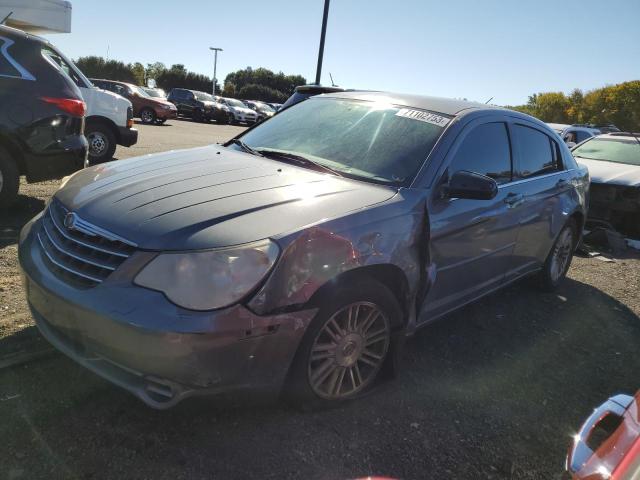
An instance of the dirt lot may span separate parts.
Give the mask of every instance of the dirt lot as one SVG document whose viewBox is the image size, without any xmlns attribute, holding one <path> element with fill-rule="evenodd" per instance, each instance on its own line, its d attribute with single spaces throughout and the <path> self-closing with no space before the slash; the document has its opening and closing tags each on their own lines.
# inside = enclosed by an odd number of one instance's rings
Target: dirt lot
<svg viewBox="0 0 640 480">
<path fill-rule="evenodd" d="M 224 398 L 188 401 L 168 412 L 156 412 L 62 356 L 54 354 L 17 367 L 0 369 L 0 479 L 63 478 L 96 479 L 100 478 L 341 479 L 377 473 L 408 479 L 443 478 L 504 478 L 547 479 L 560 478 L 569 437 L 594 406 L 616 392 L 633 392 L 640 386 L 638 348 L 640 341 L 640 256 L 632 255 L 610 262 L 592 258 L 576 258 L 567 281 L 556 294 L 540 294 L 526 280 L 431 325 L 408 342 L 399 378 L 363 399 L 333 410 L 305 414 L 281 404 L 268 404 L 252 398 Z M 17 230 L 27 219 L 41 209 L 58 182 L 21 186 L 23 195 L 17 207 L 0 221 L 0 356 L 21 349 L 37 349 L 47 345 L 39 341 L 22 295 L 16 263 Z M 119 158 L 169 149 L 200 145 L 230 138 L 238 129 L 176 121 L 169 127 L 141 127 L 140 145 L 117 151 Z"/>
</svg>

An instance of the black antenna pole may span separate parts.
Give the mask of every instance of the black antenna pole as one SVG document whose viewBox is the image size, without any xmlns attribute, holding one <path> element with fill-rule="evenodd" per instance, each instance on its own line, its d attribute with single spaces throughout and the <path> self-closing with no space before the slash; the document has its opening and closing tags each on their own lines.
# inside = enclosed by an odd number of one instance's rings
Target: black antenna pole
<svg viewBox="0 0 640 480">
<path fill-rule="evenodd" d="M 334 81 L 331 73 L 329 73 L 330 78 L 332 86 L 334 86 L 335 88 L 336 85 Z"/>
<path fill-rule="evenodd" d="M 488 99 L 485 103 L 486 104 L 487 104 L 492 100 L 493 100 L 494 97 L 492 95 L 492 97 Z"/>
<path fill-rule="evenodd" d="M 327 22 L 329 7 L 330 0 L 325 0 L 323 17 L 321 35 L 319 48 L 318 59 L 316 74 L 315 84 L 320 85 L 322 65 L 323 59 L 325 39 Z"/>
<path fill-rule="evenodd" d="M 10 13 L 6 15 L 0 23 L 0 25 L 4 25 L 5 23 L 8 19 L 13 13 L 13 11 L 10 11 L 12 12 L 8 12 Z"/>
</svg>

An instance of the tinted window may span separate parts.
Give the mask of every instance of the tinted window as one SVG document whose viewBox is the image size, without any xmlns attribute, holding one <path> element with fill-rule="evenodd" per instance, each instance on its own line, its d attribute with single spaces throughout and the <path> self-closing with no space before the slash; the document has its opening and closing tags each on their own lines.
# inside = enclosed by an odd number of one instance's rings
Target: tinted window
<svg viewBox="0 0 640 480">
<path fill-rule="evenodd" d="M 520 125 L 515 125 L 514 127 L 520 155 L 519 170 L 521 177 L 528 177 L 545 174 L 557 170 L 558 164 L 556 158 L 555 145 L 547 135 L 535 129 Z"/>
<path fill-rule="evenodd" d="M 487 123 L 474 128 L 464 139 L 455 155 L 451 165 L 450 173 L 465 170 L 488 176 L 495 179 L 497 183 L 505 183 L 511 181 L 511 157 L 509 139 L 505 123 Z"/>
<path fill-rule="evenodd" d="M 576 133 L 576 137 L 577 139 L 576 143 L 580 143 L 588 138 L 592 137 L 591 136 L 591 135 L 585 132 L 581 131 L 577 131 Z"/>
<path fill-rule="evenodd" d="M 6 54 L 0 49 L 0 76 L 5 77 L 12 77 L 21 78 L 22 76 L 18 69 L 13 65 L 17 63 L 10 55 L 10 50 L 8 47 Z M 10 45 L 12 42 L 8 39 L 0 38 L 0 48 L 1 48 L 8 44 Z"/>
</svg>

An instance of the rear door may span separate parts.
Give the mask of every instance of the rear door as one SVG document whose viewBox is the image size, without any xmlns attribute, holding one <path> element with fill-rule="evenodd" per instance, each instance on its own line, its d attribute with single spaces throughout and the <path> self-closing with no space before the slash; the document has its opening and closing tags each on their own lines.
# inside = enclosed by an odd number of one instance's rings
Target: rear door
<svg viewBox="0 0 640 480">
<path fill-rule="evenodd" d="M 540 267 L 545 260 L 557 234 L 566 221 L 571 211 L 564 199 L 572 191 L 571 173 L 564 168 L 560 149 L 556 138 L 532 122 L 518 120 L 511 125 L 516 161 L 514 175 L 515 182 L 524 196 L 524 200 L 521 209 L 523 214 L 513 259 L 514 263 L 511 275 L 518 276 Z"/>
<path fill-rule="evenodd" d="M 500 286 L 512 264 L 511 259 L 517 237 L 520 220 L 520 209 L 523 198 L 518 187 L 512 182 L 513 158 L 508 127 L 502 116 L 498 116 L 496 122 L 482 119 L 471 122 L 457 138 L 444 161 L 440 179 L 429 202 L 430 236 L 430 248 L 434 279 L 423 304 L 419 321 L 425 322 L 456 308 Z M 499 184 L 498 195 L 493 200 L 481 200 L 442 198 L 439 186 L 445 184 L 452 174 L 461 170 L 476 172 L 493 178 Z"/>
</svg>

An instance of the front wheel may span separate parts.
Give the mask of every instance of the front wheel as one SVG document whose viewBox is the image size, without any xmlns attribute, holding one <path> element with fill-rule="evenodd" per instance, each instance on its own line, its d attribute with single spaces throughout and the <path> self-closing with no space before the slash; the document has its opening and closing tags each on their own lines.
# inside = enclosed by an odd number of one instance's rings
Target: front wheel
<svg viewBox="0 0 640 480">
<path fill-rule="evenodd" d="M 89 124 L 85 129 L 85 135 L 89 144 L 89 150 L 88 155 L 90 164 L 95 164 L 105 162 L 111 160 L 116 149 L 116 138 L 110 127 L 101 123 Z"/>
<path fill-rule="evenodd" d="M 319 303 L 320 309 L 305 334 L 292 365 L 288 384 L 289 396 L 297 403 L 316 406 L 331 405 L 356 397 L 373 385 L 389 353 L 393 327 L 401 324 L 401 310 L 393 294 L 383 285 L 372 280 L 360 280 L 349 286 L 343 285 L 327 294 Z"/>
<path fill-rule="evenodd" d="M 565 277 L 571 263 L 576 245 L 578 236 L 578 226 L 574 220 L 570 219 L 561 230 L 553 246 L 550 251 L 538 278 L 541 288 L 546 291 L 554 291 L 560 284 Z"/>
<path fill-rule="evenodd" d="M 143 124 L 153 124 L 156 120 L 156 114 L 152 109 L 148 108 L 144 108 L 140 113 L 140 117 Z"/>
</svg>

